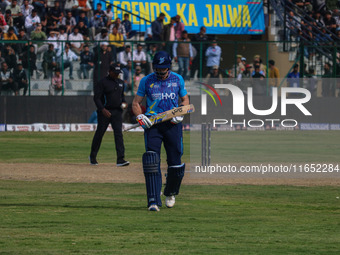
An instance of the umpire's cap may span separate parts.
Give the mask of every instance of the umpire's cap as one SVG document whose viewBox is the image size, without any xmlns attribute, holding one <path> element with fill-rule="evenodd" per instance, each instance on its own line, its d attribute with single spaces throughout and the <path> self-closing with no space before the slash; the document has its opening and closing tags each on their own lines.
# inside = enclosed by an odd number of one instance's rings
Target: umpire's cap
<svg viewBox="0 0 340 255">
<path fill-rule="evenodd" d="M 117 73 L 121 73 L 121 68 L 119 64 L 116 63 L 111 65 L 109 70 L 114 72 Z"/>
<path fill-rule="evenodd" d="M 153 68 L 170 68 L 171 66 L 171 58 L 169 54 L 167 52 L 163 51 L 160 51 L 156 53 L 153 60 Z"/>
</svg>

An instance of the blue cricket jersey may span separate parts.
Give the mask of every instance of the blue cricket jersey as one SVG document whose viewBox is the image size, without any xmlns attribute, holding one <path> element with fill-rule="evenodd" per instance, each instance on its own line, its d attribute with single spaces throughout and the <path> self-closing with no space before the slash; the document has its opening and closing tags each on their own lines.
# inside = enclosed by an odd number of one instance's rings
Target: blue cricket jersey
<svg viewBox="0 0 340 255">
<path fill-rule="evenodd" d="M 140 82 L 137 93 L 138 96 L 145 97 L 146 95 L 147 101 L 147 110 L 145 115 L 149 116 L 158 114 L 171 109 L 178 107 L 179 98 L 184 97 L 187 93 L 182 76 L 179 75 L 170 71 L 168 78 L 165 80 L 159 80 L 154 72 L 144 77 Z"/>
</svg>

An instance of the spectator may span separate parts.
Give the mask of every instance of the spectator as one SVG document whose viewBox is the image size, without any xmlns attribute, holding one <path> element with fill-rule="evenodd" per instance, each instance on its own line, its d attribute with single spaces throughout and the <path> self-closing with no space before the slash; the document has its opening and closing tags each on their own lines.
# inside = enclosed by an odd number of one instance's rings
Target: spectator
<svg viewBox="0 0 340 255">
<path fill-rule="evenodd" d="M 63 60 L 64 72 L 65 70 L 65 69 L 69 68 L 69 79 L 72 80 L 74 79 L 72 75 L 73 73 L 73 61 L 79 60 L 78 59 L 78 58 L 72 50 L 70 50 L 70 45 L 67 43 L 66 42 L 62 58 Z"/>
<path fill-rule="evenodd" d="M 151 42 L 153 40 L 152 37 L 152 29 L 149 25 L 149 27 L 147 27 L 146 32 L 145 42 L 147 43 L 147 47 L 149 50 L 149 46 L 148 42 Z"/>
<path fill-rule="evenodd" d="M 128 61 L 132 61 L 131 54 L 131 47 L 128 45 L 127 45 L 124 50 L 125 51 L 121 51 L 118 55 L 118 61 L 120 64 L 123 69 L 126 65 L 127 67 Z"/>
<path fill-rule="evenodd" d="M 116 27 L 118 32 L 119 33 L 123 35 L 124 41 L 126 38 L 126 31 L 124 26 L 122 25 L 121 20 L 120 18 L 116 18 L 116 19 L 112 25 L 110 27 L 110 31 L 112 34 L 113 27 Z"/>
<path fill-rule="evenodd" d="M 146 56 L 143 50 L 143 46 L 140 44 L 137 45 L 137 50 L 134 50 L 133 53 L 133 60 L 134 66 L 141 66 L 144 70 L 146 67 Z"/>
<path fill-rule="evenodd" d="M 332 78 L 331 64 L 329 63 L 325 63 L 324 66 L 324 72 L 322 76 L 323 80 L 322 81 L 322 96 L 325 97 L 334 97 L 335 95 L 335 85 L 331 78 Z"/>
<path fill-rule="evenodd" d="M 234 65 L 232 69 L 232 75 L 233 77 L 238 79 L 239 80 L 241 79 L 243 71 L 245 70 L 245 67 L 243 63 L 242 64 L 242 60 L 243 56 L 241 55 L 236 55 L 236 66 Z M 236 70 L 236 74 L 235 72 Z"/>
<path fill-rule="evenodd" d="M 15 33 L 14 34 L 14 29 L 13 27 L 9 27 L 8 31 L 3 36 L 3 40 L 8 41 L 17 41 L 18 39 Z M 10 46 L 14 49 L 16 50 L 18 45 L 17 43 L 6 43 L 5 46 L 9 45 Z"/>
<path fill-rule="evenodd" d="M 207 62 L 206 66 L 209 68 L 209 72 L 211 70 L 213 66 L 218 66 L 220 65 L 221 53 L 222 53 L 221 48 L 217 45 L 216 40 L 213 40 L 213 41 L 211 45 L 206 51 L 205 55 L 207 58 Z"/>
<path fill-rule="evenodd" d="M 77 9 L 80 11 L 86 12 L 86 13 L 92 10 L 91 4 L 90 4 L 88 0 L 78 0 L 78 5 Z"/>
<path fill-rule="evenodd" d="M 299 65 L 297 64 L 295 64 L 293 68 L 293 71 L 290 73 L 289 73 L 287 77 L 288 87 L 296 87 L 294 88 L 300 87 L 300 83 L 299 79 L 300 77 L 300 73 L 298 72 L 299 68 Z"/>
<path fill-rule="evenodd" d="M 177 41 L 173 46 L 173 55 L 176 62 L 178 62 L 179 66 L 178 74 L 182 76 L 185 81 L 188 77 L 189 65 L 190 61 L 192 61 L 193 57 L 193 53 L 192 46 L 188 37 L 188 33 L 185 29 L 182 33 L 182 37 L 179 39 L 177 39 Z"/>
<path fill-rule="evenodd" d="M 80 55 L 81 52 L 83 48 L 84 43 L 83 42 L 83 36 L 79 33 L 79 29 L 76 25 L 76 27 L 74 27 L 73 33 L 69 35 L 68 40 L 69 40 L 71 44 L 71 48 L 75 54 Z"/>
<path fill-rule="evenodd" d="M 98 48 L 100 46 L 100 42 L 105 41 L 109 41 L 108 30 L 106 28 L 102 28 L 100 33 L 97 34 L 94 38 L 94 39 L 97 43 Z"/>
<path fill-rule="evenodd" d="M 125 48 L 125 50 L 120 52 L 118 55 L 118 62 L 120 63 L 121 69 L 123 73 L 123 77 L 125 77 L 129 74 L 126 73 L 127 68 L 126 68 L 130 60 L 130 63 L 132 59 L 131 54 L 131 48 L 128 44 Z"/>
<path fill-rule="evenodd" d="M 78 13 L 78 9 L 79 5 L 77 0 L 66 0 L 65 3 L 64 8 L 64 12 L 67 13 L 70 11 L 71 11 L 74 16 L 79 16 L 77 15 Z M 86 13 L 85 11 L 84 13 Z"/>
<path fill-rule="evenodd" d="M 89 70 L 93 68 L 94 66 L 94 56 L 92 52 L 90 52 L 89 47 L 88 45 L 85 45 L 83 50 L 80 56 L 81 61 L 80 62 L 80 66 L 82 74 L 84 79 L 88 79 L 89 77 Z"/>
<path fill-rule="evenodd" d="M 62 13 L 60 6 L 60 4 L 58 0 L 55 0 L 54 3 L 54 7 L 50 8 L 49 12 L 49 16 L 48 14 L 50 20 L 55 22 L 58 23 L 62 23 L 63 16 Z"/>
<path fill-rule="evenodd" d="M 1 96 L 1 91 L 7 91 L 11 90 L 14 92 L 15 90 L 13 81 L 13 77 L 12 73 L 8 68 L 8 66 L 6 62 L 3 62 L 2 64 L 2 68 L 0 72 L 0 94 Z"/>
<path fill-rule="evenodd" d="M 6 33 L 9 27 L 7 24 L 7 23 L 3 14 L 1 12 L 0 14 L 0 27 L 2 30 L 2 31 Z"/>
<path fill-rule="evenodd" d="M 296 17 L 293 11 L 290 11 L 288 17 L 287 22 L 286 20 L 287 34 L 286 32 L 287 38 L 285 39 L 289 41 L 293 40 L 292 35 L 296 35 L 301 28 L 301 21 L 299 17 Z"/>
<path fill-rule="evenodd" d="M 46 34 L 40 29 L 42 29 L 42 25 L 41 24 L 37 24 L 36 28 L 31 34 L 31 40 L 34 41 L 35 44 L 34 45 L 36 49 L 37 56 L 39 56 L 43 53 L 48 50 L 48 45 L 43 42 L 47 39 L 47 38 Z"/>
<path fill-rule="evenodd" d="M 208 38 L 206 34 L 206 27 L 202 26 L 200 29 L 200 32 L 195 35 L 193 39 L 194 43 L 195 42 L 197 43 L 193 45 L 196 50 L 197 54 L 192 63 L 190 75 L 191 78 L 194 78 L 196 71 L 198 71 L 197 76 L 198 77 L 200 77 L 201 73 L 200 72 L 200 61 L 202 61 L 202 66 L 204 67 L 206 64 L 206 59 L 202 56 L 200 55 L 201 49 L 200 50 L 201 44 L 198 42 L 202 42 L 202 50 L 203 54 L 206 50 L 208 44 L 204 43 L 208 41 Z"/>
<path fill-rule="evenodd" d="M 25 48 L 27 48 L 28 44 L 29 43 L 18 43 L 17 46 L 17 51 L 19 58 L 20 60 L 22 55 L 22 54 Z M 18 39 L 20 41 L 29 41 L 29 37 L 26 34 L 24 29 L 22 27 L 20 30 L 19 28 L 19 32 Z"/>
<path fill-rule="evenodd" d="M 124 50 L 124 42 L 123 35 L 119 33 L 117 27 L 115 27 L 117 26 L 113 27 L 112 34 L 109 35 L 110 47 L 111 45 L 112 52 L 114 59 L 115 63 L 117 58 L 117 53 L 121 52 L 120 51 Z"/>
<path fill-rule="evenodd" d="M 266 88 L 265 77 L 261 71 L 260 69 L 260 65 L 255 65 L 255 68 L 253 76 L 252 74 L 253 82 L 253 91 L 254 95 L 259 96 L 264 96 L 266 91 Z"/>
<path fill-rule="evenodd" d="M 336 25 L 338 29 L 340 26 L 340 13 L 338 9 L 334 9 L 333 14 L 334 15 L 332 15 L 336 22 Z M 340 0 L 339 3 L 340 5 Z"/>
<path fill-rule="evenodd" d="M 23 5 L 21 7 L 21 12 L 23 15 L 26 20 L 26 16 L 27 17 L 31 15 L 34 8 L 30 3 L 28 0 L 24 0 L 23 3 Z"/>
<path fill-rule="evenodd" d="M 132 70 L 132 62 L 130 61 L 128 61 L 127 65 L 122 69 L 123 73 L 123 78 L 125 86 L 125 92 L 131 90 L 132 84 L 132 77 L 133 79 Z"/>
<path fill-rule="evenodd" d="M 245 69 L 242 74 L 242 78 L 244 79 L 245 78 L 252 78 L 251 67 L 251 65 L 247 64 L 246 63 Z"/>
<path fill-rule="evenodd" d="M 23 66 L 28 72 L 32 77 L 35 70 L 38 76 L 39 74 L 40 76 L 41 72 L 37 70 L 36 61 L 37 57 L 35 51 L 35 47 L 32 45 L 30 45 L 27 51 L 24 51 L 24 53 L 22 57 L 22 62 Z"/>
<path fill-rule="evenodd" d="M 152 65 L 153 59 L 157 51 L 157 46 L 154 44 L 153 43 L 150 47 L 149 51 L 147 53 L 147 64 L 148 62 L 147 66 L 146 71 L 147 74 L 151 73 L 153 69 Z"/>
<path fill-rule="evenodd" d="M 16 68 L 17 64 L 17 59 L 15 51 L 9 44 L 7 44 L 5 45 L 6 49 L 5 52 L 4 57 L 9 69 L 12 71 Z"/>
<path fill-rule="evenodd" d="M 37 16 L 37 12 L 34 8 L 32 11 L 32 14 L 26 17 L 25 22 L 25 26 L 26 30 L 29 35 L 31 34 L 31 32 L 35 30 L 38 24 L 40 24 L 41 21 L 39 16 Z"/>
<path fill-rule="evenodd" d="M 323 21 L 323 19 L 320 12 L 316 12 L 314 16 L 315 21 L 315 25 L 319 28 L 324 27 L 325 25 Z"/>
<path fill-rule="evenodd" d="M 9 27 L 7 33 L 4 34 L 3 38 L 4 40 L 17 41 L 18 39 L 15 33 L 14 34 L 14 29 L 13 27 Z"/>
<path fill-rule="evenodd" d="M 275 65 L 275 61 L 273 60 L 269 60 L 269 73 L 270 83 L 269 81 L 270 86 L 275 87 L 279 87 L 279 79 L 280 77 L 279 70 Z"/>
<path fill-rule="evenodd" d="M 55 71 L 55 74 L 52 78 L 50 87 L 49 91 L 50 95 L 57 95 L 62 93 L 63 87 L 65 83 L 65 81 L 62 76 L 59 68 L 58 67 Z"/>
<path fill-rule="evenodd" d="M 56 21 L 49 20 L 47 24 L 47 26 L 45 32 L 47 35 L 50 34 L 51 31 L 58 31 L 58 25 Z"/>
<path fill-rule="evenodd" d="M 19 5 L 17 5 L 17 0 L 12 0 L 12 4 L 7 6 L 6 9 L 7 10 L 11 10 L 11 15 L 13 19 L 13 25 L 17 27 L 18 28 L 22 28 L 24 24 L 24 17 L 21 11 L 21 9 Z"/>
<path fill-rule="evenodd" d="M 219 66 L 214 66 L 213 65 L 212 70 L 209 74 L 208 72 L 206 79 L 207 77 L 206 83 L 211 84 L 217 84 L 215 83 L 223 84 L 223 77 L 219 69 Z"/>
<path fill-rule="evenodd" d="M 241 80 L 239 80 L 238 86 L 240 87 L 242 91 L 247 92 L 247 88 L 251 86 L 251 77 L 252 79 L 251 65 L 247 64 L 245 66 L 245 70 L 243 71 L 241 76 Z"/>
<path fill-rule="evenodd" d="M 92 32 L 93 36 L 94 34 L 98 34 L 100 30 L 104 27 L 105 27 L 105 22 L 104 24 L 103 18 L 97 10 L 94 12 L 94 16 L 91 19 L 91 20 L 90 24 L 91 23 Z"/>
<path fill-rule="evenodd" d="M 125 13 L 124 15 L 124 19 L 122 23 L 123 27 L 124 26 L 126 33 L 126 38 L 129 39 L 136 35 L 137 33 L 137 31 L 136 30 L 132 30 L 132 26 L 129 16 L 129 14 Z"/>
<path fill-rule="evenodd" d="M 16 90 L 15 92 L 15 96 L 19 94 L 19 90 L 23 88 L 24 89 L 23 94 L 25 96 L 27 92 L 28 86 L 28 81 L 25 70 L 24 71 L 22 63 L 18 63 L 17 67 L 14 71 L 13 74 L 14 86 Z"/>
<path fill-rule="evenodd" d="M 14 27 L 14 24 L 13 19 L 11 14 L 11 10 L 6 10 L 5 13 L 5 21 L 9 27 Z"/>
<path fill-rule="evenodd" d="M 141 79 L 145 77 L 145 76 L 142 72 L 142 68 L 139 66 L 137 66 L 135 70 L 135 74 L 133 76 L 133 95 L 136 95 L 138 90 L 138 89 Z"/>
<path fill-rule="evenodd" d="M 63 17 L 62 21 L 62 25 L 66 26 L 66 33 L 69 34 L 70 34 L 76 25 L 77 23 L 76 24 L 76 19 L 72 16 L 72 12 L 71 11 L 67 12 L 67 13 L 66 17 Z"/>
<path fill-rule="evenodd" d="M 332 16 L 330 12 L 328 11 L 323 19 L 323 21 L 325 25 L 326 28 L 333 33 L 337 32 L 336 31 L 336 21 Z"/>
<path fill-rule="evenodd" d="M 94 81 L 94 85 L 102 78 L 109 74 L 108 73 L 110 66 L 110 65 L 114 63 L 113 58 L 112 52 L 108 51 L 108 45 L 110 45 L 106 42 L 101 42 L 100 46 L 101 48 L 100 52 L 96 51 L 94 60 L 95 59 L 94 63 L 95 65 L 93 83 Z"/>
<path fill-rule="evenodd" d="M 176 21 L 175 17 L 172 17 L 170 23 L 164 26 L 163 33 L 163 39 L 165 42 L 165 51 L 168 52 L 169 55 L 172 56 L 173 42 L 174 42 L 176 38 L 175 37 L 175 30 L 174 25 Z"/>
<path fill-rule="evenodd" d="M 43 57 L 43 61 L 42 65 L 44 74 L 44 79 L 48 79 L 48 71 L 51 71 L 58 67 L 57 65 L 56 58 L 56 53 L 55 53 L 53 44 L 49 44 L 48 47 L 48 51 L 45 52 Z"/>
<path fill-rule="evenodd" d="M 259 64 L 260 66 L 260 70 L 263 75 L 266 76 L 266 66 L 262 64 L 262 61 L 260 55 L 255 55 L 253 59 L 254 60 L 253 64 L 253 68 L 256 64 Z"/>
<path fill-rule="evenodd" d="M 0 0 L 0 11 L 3 15 L 6 9 L 7 5 L 8 5 L 11 3 L 7 0 Z M 0 67 L 1 69 L 1 65 Z"/>
<path fill-rule="evenodd" d="M 104 27 L 107 23 L 107 21 L 104 11 L 102 9 L 102 5 L 101 3 L 97 3 L 97 9 L 95 10 L 102 18 L 104 23 Z"/>
<path fill-rule="evenodd" d="M 83 35 L 84 41 L 86 41 L 90 39 L 89 36 L 89 30 L 85 25 L 83 21 L 79 21 L 78 23 L 79 33 Z"/>
<path fill-rule="evenodd" d="M 60 25 L 59 28 L 59 32 L 57 40 L 58 40 L 60 44 L 60 48 L 62 49 L 65 48 L 65 43 L 63 42 L 67 41 L 67 34 L 65 33 L 66 29 L 66 27 L 62 25 Z"/>
<path fill-rule="evenodd" d="M 112 5 L 109 4 L 104 12 L 104 13 L 106 20 L 106 25 L 107 27 L 110 26 L 111 22 L 113 18 L 113 14 L 114 15 L 112 11 Z"/>
<path fill-rule="evenodd" d="M 55 51 L 57 56 L 60 56 L 61 52 L 61 49 L 60 42 L 58 42 L 58 37 L 59 33 L 56 31 L 50 31 L 50 35 L 47 39 L 48 43 L 47 41 L 48 44 L 53 44 L 54 48 L 54 52 Z"/>
<path fill-rule="evenodd" d="M 47 21 L 46 17 L 41 17 L 42 31 L 46 33 L 44 34 L 48 34 Z"/>
<path fill-rule="evenodd" d="M 46 0 L 33 0 L 33 4 L 32 4 L 35 10 L 37 10 L 39 16 L 41 17 L 45 17 L 46 13 L 47 5 Z"/>
<path fill-rule="evenodd" d="M 88 18 L 86 17 L 86 13 L 84 12 L 80 12 L 80 14 L 81 15 L 77 16 L 76 20 L 79 25 L 79 22 L 83 21 L 86 28 L 89 28 L 90 26 Z"/>
<path fill-rule="evenodd" d="M 182 35 L 182 33 L 185 29 L 185 25 L 184 25 L 182 21 L 181 23 L 181 17 L 178 15 L 176 15 L 175 18 L 176 21 L 175 32 L 176 39 L 180 39 Z"/>
<path fill-rule="evenodd" d="M 248 60 L 244 57 L 242 57 L 241 60 L 241 62 L 244 68 L 243 71 L 245 70 L 246 64 L 246 60 Z M 242 65 L 241 68 L 242 70 Z"/>
<path fill-rule="evenodd" d="M 163 41 L 163 31 L 164 27 L 163 23 L 165 16 L 165 14 L 164 13 L 160 13 L 159 17 L 154 21 L 151 23 L 152 31 L 152 37 L 153 41 Z"/>
</svg>

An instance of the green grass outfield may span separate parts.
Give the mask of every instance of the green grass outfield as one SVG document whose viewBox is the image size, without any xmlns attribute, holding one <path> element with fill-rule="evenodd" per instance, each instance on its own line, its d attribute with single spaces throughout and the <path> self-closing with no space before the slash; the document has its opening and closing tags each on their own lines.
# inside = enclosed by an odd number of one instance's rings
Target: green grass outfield
<svg viewBox="0 0 340 255">
<path fill-rule="evenodd" d="M 339 187 L 300 187 L 278 186 L 205 186 L 187 185 L 182 187 L 182 195 L 178 197 L 176 207 L 170 209 L 162 208 L 160 212 L 148 212 L 145 207 L 145 187 L 141 184 L 100 184 L 27 182 L 21 181 L 0 181 L 0 254 L 263 254 L 339 254 L 340 246 L 340 200 L 336 198 L 340 196 Z"/>
<path fill-rule="evenodd" d="M 311 162 L 339 162 L 340 148 L 340 131 L 243 131 L 237 131 L 235 132 L 212 132 L 212 157 L 222 158 L 227 162 L 240 162 L 244 163 L 261 162 L 302 162 L 306 163 Z M 57 133 L 29 132 L 0 132 L 0 162 L 13 163 L 47 163 L 51 164 L 58 163 L 84 163 L 88 162 L 88 157 L 93 136 L 93 132 L 61 132 Z M 126 160 L 137 163 L 141 162 L 141 155 L 145 151 L 143 133 L 130 132 L 124 134 L 124 138 L 126 150 Z M 200 137 L 199 133 L 194 133 L 184 132 L 184 147 L 183 162 L 190 162 L 190 150 L 195 154 L 192 158 L 200 157 Z M 115 163 L 115 159 L 114 140 L 111 132 L 105 134 L 98 156 L 99 163 Z M 165 159 L 164 149 L 162 149 L 162 159 Z M 189 140 L 192 139 L 191 146 Z"/>
<path fill-rule="evenodd" d="M 313 187 L 236 185 L 183 185 L 175 207 L 171 210 L 163 207 L 159 213 L 147 212 L 146 207 L 145 186 L 141 184 L 93 183 L 67 183 L 28 181 L 0 180 L 0 254 L 251 254 L 340 254 L 340 187 L 325 186 Z M 243 148 L 249 156 L 245 159 L 254 163 L 254 159 L 271 160 L 270 153 L 281 154 L 283 158 L 288 158 L 296 152 L 304 154 L 306 159 L 331 161 L 338 160 L 339 150 L 340 132 L 230 132 L 229 139 L 228 157 L 234 157 L 235 161 L 242 160 L 239 155 Z M 86 163 L 93 133 L 7 133 L 0 133 L 0 163 L 44 163 L 48 164 L 71 163 Z M 127 158 L 133 162 L 139 162 L 143 149 L 143 137 L 141 133 L 130 133 L 125 136 Z M 104 163 L 114 163 L 114 146 L 112 134 L 106 134 L 97 160 Z M 190 134 L 184 133 L 184 161 L 189 161 L 189 147 Z M 272 147 L 263 146 L 263 137 L 269 138 Z"/>
</svg>

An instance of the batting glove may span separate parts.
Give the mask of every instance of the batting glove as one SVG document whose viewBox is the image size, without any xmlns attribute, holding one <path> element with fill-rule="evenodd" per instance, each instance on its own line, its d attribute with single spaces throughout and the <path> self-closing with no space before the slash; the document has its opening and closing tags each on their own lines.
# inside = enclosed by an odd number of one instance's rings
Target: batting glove
<svg viewBox="0 0 340 255">
<path fill-rule="evenodd" d="M 151 127 L 153 124 L 148 117 L 143 114 L 139 114 L 136 118 L 136 119 L 140 125 L 140 127 L 141 125 L 143 129 L 147 129 Z"/>
<path fill-rule="evenodd" d="M 176 116 L 178 117 L 173 117 L 170 122 L 173 124 L 177 124 L 183 121 L 184 117 L 185 116 Z"/>
</svg>

